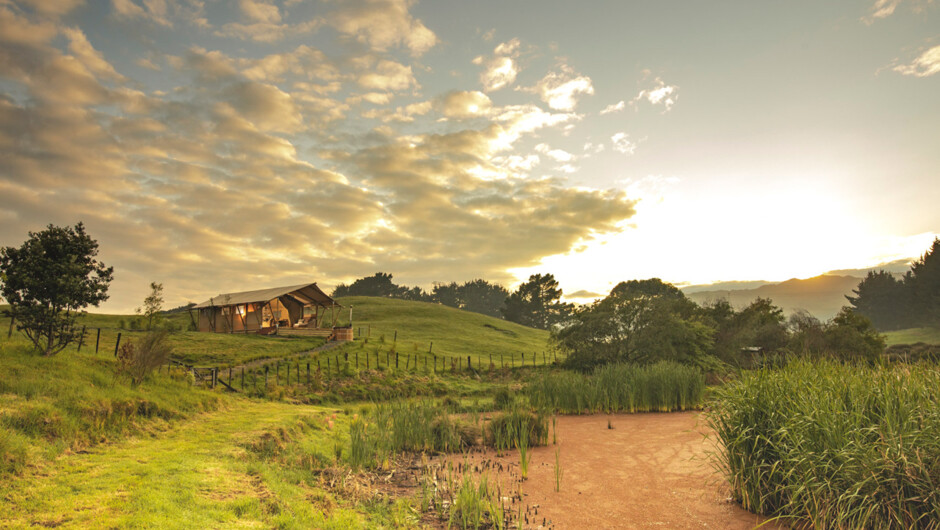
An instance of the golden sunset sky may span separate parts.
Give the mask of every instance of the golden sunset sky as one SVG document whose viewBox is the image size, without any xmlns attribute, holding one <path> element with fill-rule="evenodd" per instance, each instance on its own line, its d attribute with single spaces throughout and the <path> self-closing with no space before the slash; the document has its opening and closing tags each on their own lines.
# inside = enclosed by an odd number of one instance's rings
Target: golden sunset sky
<svg viewBox="0 0 940 530">
<path fill-rule="evenodd" d="M 16 246 L 45 225 L 84 222 L 116 276 L 103 311 L 126 312 L 141 304 L 151 281 L 163 282 L 169 307 L 220 293 L 315 281 L 324 289 L 379 271 L 392 273 L 397 283 L 430 287 L 433 282 L 482 278 L 512 287 L 533 272 L 553 273 L 565 291 L 590 299 L 623 280 L 656 277 L 681 285 L 731 280 L 781 280 L 917 257 L 940 231 L 940 5 L 929 0 L 811 1 L 661 1 L 241 0 L 0 0 L 0 245 Z"/>
</svg>

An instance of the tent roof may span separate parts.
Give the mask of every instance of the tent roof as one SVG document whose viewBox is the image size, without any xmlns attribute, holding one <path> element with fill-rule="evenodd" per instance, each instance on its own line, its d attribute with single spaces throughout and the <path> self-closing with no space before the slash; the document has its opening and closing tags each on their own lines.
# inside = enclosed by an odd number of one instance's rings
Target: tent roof
<svg viewBox="0 0 940 530">
<path fill-rule="evenodd" d="M 334 300 L 321 290 L 316 283 L 308 283 L 299 285 L 223 294 L 218 295 L 194 307 L 197 308 L 216 307 L 266 302 L 282 296 L 288 295 L 305 305 L 312 304 L 323 306 L 337 305 Z"/>
</svg>

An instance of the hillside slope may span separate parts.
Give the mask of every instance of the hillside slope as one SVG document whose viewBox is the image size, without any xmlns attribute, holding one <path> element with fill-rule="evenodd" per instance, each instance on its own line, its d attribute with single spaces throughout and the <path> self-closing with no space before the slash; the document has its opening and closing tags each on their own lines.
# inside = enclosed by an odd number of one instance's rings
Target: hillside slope
<svg viewBox="0 0 940 530">
<path fill-rule="evenodd" d="M 847 305 L 846 295 L 850 295 L 862 279 L 854 276 L 823 275 L 806 279 L 792 279 L 780 283 L 764 285 L 756 288 L 735 290 L 711 290 L 686 293 L 691 299 L 699 303 L 704 303 L 724 298 L 737 308 L 746 306 L 758 297 L 770 298 L 788 314 L 800 309 L 804 309 L 823 321 L 832 318 L 842 306 Z"/>
<path fill-rule="evenodd" d="M 433 303 L 409 301 L 376 297 L 350 297 L 337 300 L 345 306 L 338 321 L 341 326 L 349 322 L 349 306 L 353 308 L 353 326 L 356 339 L 369 338 L 370 344 L 378 342 L 391 346 L 397 334 L 396 350 L 403 354 L 414 353 L 427 353 L 430 348 L 435 355 L 464 358 L 469 355 L 481 360 L 502 354 L 520 358 L 520 354 L 542 353 L 546 348 L 549 335 L 547 331 L 532 328 L 480 314 L 461 310 Z"/>
</svg>

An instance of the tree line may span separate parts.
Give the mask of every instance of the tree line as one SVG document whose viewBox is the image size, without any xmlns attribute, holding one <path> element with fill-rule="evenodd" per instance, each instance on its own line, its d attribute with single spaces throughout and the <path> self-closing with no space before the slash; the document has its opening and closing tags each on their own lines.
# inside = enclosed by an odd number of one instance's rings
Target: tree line
<svg viewBox="0 0 940 530">
<path fill-rule="evenodd" d="M 853 309 L 858 313 L 870 319 L 877 329 L 885 331 L 915 327 L 940 327 L 940 239 L 936 238 L 930 248 L 921 258 L 913 262 L 911 269 L 899 278 L 892 274 L 883 270 L 868 273 L 853 292 L 856 296 L 846 296 Z"/>
</svg>

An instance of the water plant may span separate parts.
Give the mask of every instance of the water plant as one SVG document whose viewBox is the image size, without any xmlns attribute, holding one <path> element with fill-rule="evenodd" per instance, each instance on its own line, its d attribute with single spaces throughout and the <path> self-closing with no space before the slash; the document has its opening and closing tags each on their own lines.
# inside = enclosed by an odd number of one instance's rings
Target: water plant
<svg viewBox="0 0 940 530">
<path fill-rule="evenodd" d="M 745 374 L 741 380 L 717 388 L 706 418 L 721 444 L 714 461 L 726 477 L 737 500 L 750 511 L 792 519 L 797 525 L 824 528 L 937 528 L 940 524 L 940 447 L 940 369 L 935 365 L 899 365 L 888 367 L 851 366 L 828 362 L 813 363 L 798 361 L 778 370 L 764 369 Z"/>
<path fill-rule="evenodd" d="M 563 474 L 563 470 L 561 466 L 560 459 L 560 448 L 556 448 L 555 452 L 554 473 L 554 481 L 555 491 L 558 492 L 560 491 Z"/>
<path fill-rule="evenodd" d="M 548 373 L 534 380 L 527 388 L 530 403 L 536 408 L 552 410 L 563 413 L 636 412 L 687 410 L 701 408 L 704 396 L 705 382 L 704 375 L 699 368 L 666 361 L 650 365 L 640 365 L 624 363 L 601 366 L 588 375 L 566 371 Z"/>
</svg>

